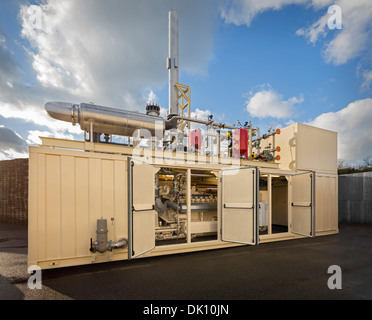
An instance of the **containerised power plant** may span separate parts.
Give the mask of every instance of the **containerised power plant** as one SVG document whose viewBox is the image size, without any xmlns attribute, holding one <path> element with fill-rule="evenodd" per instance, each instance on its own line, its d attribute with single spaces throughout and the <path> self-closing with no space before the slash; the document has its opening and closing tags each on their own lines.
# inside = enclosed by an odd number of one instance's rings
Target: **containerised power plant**
<svg viewBox="0 0 372 320">
<path fill-rule="evenodd" d="M 191 91 L 189 87 L 179 83 L 178 13 L 172 10 L 169 14 L 169 56 L 166 61 L 169 77 L 169 111 L 166 118 L 160 117 L 160 106 L 148 103 L 145 114 L 84 103 L 49 102 L 45 106 L 46 112 L 55 119 L 79 125 L 84 134 L 84 141 L 43 138 L 40 146 L 30 147 L 29 172 L 29 242 L 28 265 L 37 265 L 44 269 L 122 260 L 243 245 L 257 245 L 264 242 L 286 240 L 338 233 L 337 164 L 337 133 L 298 123 L 279 130 L 270 130 L 264 134 L 250 122 L 233 126 L 215 122 L 212 115 L 206 120 L 191 118 Z M 118 136 L 120 143 L 114 141 Z"/>
</svg>

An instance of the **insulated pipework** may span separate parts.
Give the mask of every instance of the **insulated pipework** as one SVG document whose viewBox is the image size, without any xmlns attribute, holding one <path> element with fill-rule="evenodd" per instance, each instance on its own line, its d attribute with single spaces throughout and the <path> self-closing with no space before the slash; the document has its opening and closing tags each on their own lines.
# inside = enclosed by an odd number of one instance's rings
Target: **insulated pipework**
<svg viewBox="0 0 372 320">
<path fill-rule="evenodd" d="M 63 121 L 70 122 L 74 125 L 79 124 L 81 129 L 87 132 L 96 132 L 115 135 L 126 136 L 132 136 L 136 130 L 147 130 L 151 135 L 155 136 L 156 130 L 164 130 L 169 128 L 165 120 L 154 112 L 150 115 L 137 112 L 133 112 L 125 110 L 110 108 L 86 103 L 76 104 L 61 102 L 49 102 L 45 105 L 45 109 L 49 116 L 55 119 Z"/>
</svg>

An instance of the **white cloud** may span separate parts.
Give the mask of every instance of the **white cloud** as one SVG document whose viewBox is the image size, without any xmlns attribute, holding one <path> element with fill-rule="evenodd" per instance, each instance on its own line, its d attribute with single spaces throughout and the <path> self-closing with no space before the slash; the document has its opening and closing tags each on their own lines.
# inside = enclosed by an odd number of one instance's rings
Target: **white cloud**
<svg viewBox="0 0 372 320">
<path fill-rule="evenodd" d="M 147 103 L 157 103 L 157 104 L 159 103 L 159 99 L 155 92 L 151 89 L 149 89 L 146 97 Z"/>
<path fill-rule="evenodd" d="M 204 73 L 212 56 L 213 33 L 213 24 L 217 11 L 212 0 L 199 1 L 195 0 L 186 2 L 166 0 L 156 1 L 109 0 L 105 1 L 97 0 L 46 0 L 40 4 L 37 11 L 40 16 L 40 23 L 34 24 L 35 6 L 22 6 L 20 17 L 22 24 L 22 36 L 32 44 L 34 50 L 30 52 L 33 62 L 33 67 L 37 74 L 37 79 L 46 88 L 64 88 L 65 92 L 84 97 L 88 101 L 94 101 L 98 104 L 131 109 L 143 108 L 146 101 L 142 94 L 144 88 L 154 88 L 163 86 L 167 80 L 165 62 L 168 51 L 168 10 L 173 9 L 179 10 L 180 20 L 181 51 L 180 62 L 183 71 L 189 72 Z"/>
<path fill-rule="evenodd" d="M 372 84 L 372 70 L 366 70 L 363 74 L 363 80 L 362 89 L 364 89 L 368 90 L 370 87 L 371 82 Z"/>
<path fill-rule="evenodd" d="M 332 39 L 327 42 L 324 47 L 323 56 L 326 62 L 337 65 L 341 65 L 358 56 L 371 46 L 372 18 L 372 8 L 370 0 L 357 0 L 353 1 L 347 0 L 271 0 L 264 1 L 260 0 L 232 0 L 228 2 L 222 2 L 220 10 L 225 22 L 240 25 L 245 24 L 249 27 L 254 17 L 268 10 L 279 10 L 288 5 L 300 5 L 317 10 L 321 9 L 322 16 L 314 23 L 310 26 L 301 28 L 296 32 L 297 35 L 306 37 L 314 45 L 319 39 L 332 34 Z M 342 11 L 342 30 L 329 30 L 328 25 L 328 20 L 332 15 L 327 13 L 329 5 L 336 5 L 340 7 Z"/>
<path fill-rule="evenodd" d="M 305 100 L 302 96 L 298 97 L 292 97 L 285 101 L 282 95 L 270 88 L 268 89 L 264 89 L 255 93 L 251 93 L 250 97 L 246 103 L 246 108 L 249 114 L 254 117 L 261 118 L 266 118 L 287 119 L 294 116 L 297 112 L 295 106 L 296 105 L 301 103 Z"/>
<path fill-rule="evenodd" d="M 336 112 L 325 113 L 320 115 L 308 124 L 329 130 L 338 132 L 338 154 L 339 158 L 350 163 L 356 163 L 370 155 L 372 148 L 372 98 L 366 98 L 368 99 L 358 100 L 351 103 L 346 107 Z"/>
<path fill-rule="evenodd" d="M 192 118 L 201 120 L 206 121 L 208 121 L 210 116 L 212 116 L 212 120 L 216 123 L 224 123 L 225 121 L 225 115 L 223 114 L 216 114 L 209 110 L 204 110 L 196 107 L 195 111 L 191 111 L 190 116 Z M 195 123 L 191 123 L 191 128 L 192 130 L 197 129 L 201 129 L 203 133 L 204 132 L 207 131 L 207 126 L 206 126 L 202 124 Z"/>
<path fill-rule="evenodd" d="M 16 108 L 11 104 L 2 103 L 4 104 L 0 104 L 0 113 L 4 118 L 19 119 L 40 126 L 46 127 L 53 132 L 58 133 L 67 132 L 71 134 L 80 134 L 81 132 L 79 126 L 74 126 L 70 123 L 65 122 L 56 120 L 49 117 L 44 110 L 43 106 L 34 106 L 32 105 L 22 106 L 22 108 Z"/>
<path fill-rule="evenodd" d="M 320 37 L 324 37 L 329 34 L 334 34 L 333 39 L 325 45 L 323 53 L 324 58 L 327 63 L 332 63 L 336 65 L 341 65 L 358 56 L 366 50 L 371 44 L 370 36 L 372 31 L 372 8 L 370 0 L 359 0 L 355 1 L 343 0 L 335 0 L 332 4 L 339 6 L 342 12 L 342 30 L 329 30 L 327 23 L 331 16 L 326 10 L 320 19 L 310 27 L 304 29 L 300 29 L 296 34 L 305 36 L 309 41 L 315 44 Z M 329 2 L 323 5 L 328 6 Z"/>
<path fill-rule="evenodd" d="M 296 31 L 296 35 L 306 37 L 312 44 L 316 43 L 320 36 L 325 37 L 326 35 L 326 28 L 328 28 L 327 24 L 328 22 L 328 16 L 324 15 L 310 27 L 308 28 L 303 28 L 299 29 Z"/>
<path fill-rule="evenodd" d="M 166 108 L 160 107 L 160 116 L 164 118 L 165 119 L 167 119 L 168 113 L 168 108 Z"/>
<path fill-rule="evenodd" d="M 27 153 L 20 153 L 12 149 L 8 149 L 6 150 L 0 150 L 0 161 L 5 160 L 10 160 L 24 158 L 28 158 L 29 154 Z"/>
<path fill-rule="evenodd" d="M 60 132 L 56 131 L 54 132 L 35 130 L 31 130 L 27 132 L 29 133 L 27 140 L 27 143 L 31 145 L 40 144 L 41 144 L 41 140 L 40 137 L 51 137 L 60 139 L 64 139 L 73 140 L 74 138 L 72 134 L 67 134 Z"/>
<path fill-rule="evenodd" d="M 164 0 L 159 1 L 143 0 L 109 0 L 105 1 L 95 0 L 46 0 L 37 5 L 21 5 L 19 15 L 22 37 L 30 43 L 23 46 L 29 58 L 33 74 L 26 70 L 24 61 L 19 65 L 7 48 L 7 39 L 0 35 L 0 115 L 5 118 L 12 119 L 23 126 L 22 133 L 29 143 L 39 143 L 38 135 L 66 138 L 82 134 L 78 125 L 74 127 L 69 123 L 54 120 L 45 113 L 44 106 L 47 101 L 92 102 L 110 107 L 129 110 L 144 110 L 147 101 L 157 99 L 155 92 L 166 85 L 168 75 L 165 64 L 168 53 L 168 11 L 172 9 L 178 10 L 180 23 L 180 66 L 184 72 L 204 74 L 213 55 L 213 28 L 218 12 L 213 0 L 198 1 Z M 25 122 L 37 130 L 27 130 Z M 162 115 L 166 115 L 167 109 L 162 108 Z M 168 101 L 160 102 L 167 106 Z"/>
<path fill-rule="evenodd" d="M 19 134 L 12 130 L 7 128 L 4 126 L 0 125 L 0 160 L 4 160 L 9 159 L 15 157 L 26 157 L 28 153 L 28 145 Z"/>
<path fill-rule="evenodd" d="M 226 23 L 232 23 L 237 25 L 241 25 L 245 24 L 249 27 L 255 16 L 269 10 L 279 10 L 283 7 L 290 4 L 305 4 L 309 1 L 305 0 L 268 0 L 264 1 L 260 0 L 232 0 L 230 1 L 222 2 L 220 6 L 221 14 Z"/>
<path fill-rule="evenodd" d="M 213 114 L 211 111 L 207 110 L 202 110 L 198 108 L 196 108 L 194 112 L 193 110 L 190 114 L 190 117 L 195 119 L 204 120 L 202 121 L 207 121 L 209 116 Z"/>
</svg>

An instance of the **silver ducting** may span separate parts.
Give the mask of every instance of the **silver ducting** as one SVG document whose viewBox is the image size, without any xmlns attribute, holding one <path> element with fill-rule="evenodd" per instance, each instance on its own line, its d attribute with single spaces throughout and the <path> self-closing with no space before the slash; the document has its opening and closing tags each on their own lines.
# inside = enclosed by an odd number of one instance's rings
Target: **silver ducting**
<svg viewBox="0 0 372 320">
<path fill-rule="evenodd" d="M 74 105 L 70 103 L 60 102 L 49 102 L 45 105 L 45 109 L 49 116 L 55 119 L 62 121 L 69 122 L 73 122 L 73 120 L 74 110 L 73 112 Z"/>
<path fill-rule="evenodd" d="M 109 250 L 124 248 L 126 248 L 128 244 L 128 240 L 125 238 L 121 238 L 123 239 L 119 239 L 119 241 L 115 242 L 110 241 L 110 248 Z"/>
<path fill-rule="evenodd" d="M 155 199 L 155 210 L 158 212 L 159 216 L 162 216 L 167 209 L 168 208 L 170 208 L 176 211 L 180 210 L 179 209 L 179 205 L 176 203 L 170 200 L 167 200 L 163 203 L 159 196 L 158 198 Z"/>
<path fill-rule="evenodd" d="M 74 125 L 78 123 L 82 130 L 89 132 L 93 129 L 94 132 L 116 135 L 127 136 L 132 136 L 137 129 L 148 130 L 153 137 L 155 134 L 156 130 L 161 130 L 162 132 L 170 126 L 162 117 L 123 110 L 110 108 L 91 104 L 82 103 L 79 105 L 61 102 L 48 102 L 45 106 L 48 115 L 55 119 L 63 121 L 70 122 Z"/>
</svg>

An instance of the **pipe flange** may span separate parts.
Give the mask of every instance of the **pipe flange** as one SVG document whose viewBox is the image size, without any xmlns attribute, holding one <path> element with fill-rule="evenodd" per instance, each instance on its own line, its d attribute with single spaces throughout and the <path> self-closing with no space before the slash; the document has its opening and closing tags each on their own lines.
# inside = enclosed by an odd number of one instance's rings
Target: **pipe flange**
<svg viewBox="0 0 372 320">
<path fill-rule="evenodd" d="M 78 122 L 78 113 L 79 105 L 74 104 L 73 106 L 72 104 L 71 113 L 71 121 L 73 126 L 75 126 Z"/>
</svg>

